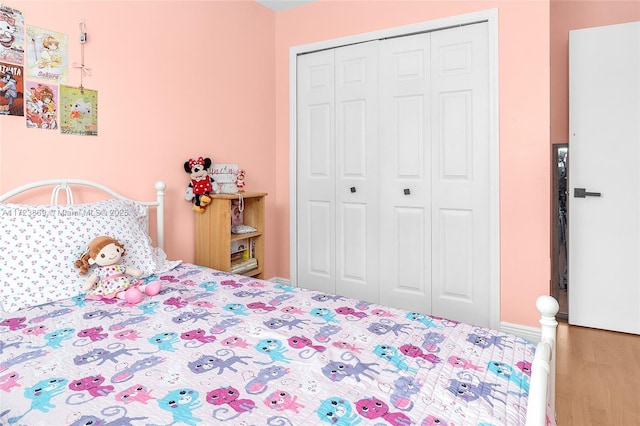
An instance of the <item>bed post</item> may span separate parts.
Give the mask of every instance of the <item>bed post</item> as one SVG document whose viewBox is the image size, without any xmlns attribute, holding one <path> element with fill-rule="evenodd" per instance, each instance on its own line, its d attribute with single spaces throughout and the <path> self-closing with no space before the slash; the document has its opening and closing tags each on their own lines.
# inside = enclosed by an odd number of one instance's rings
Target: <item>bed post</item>
<svg viewBox="0 0 640 426">
<path fill-rule="evenodd" d="M 527 426 L 546 426 L 547 403 L 553 416 L 555 416 L 555 392 L 556 358 L 555 352 L 556 348 L 556 338 L 557 326 L 556 315 L 559 310 L 559 304 L 555 298 L 545 295 L 539 297 L 536 302 L 536 307 L 540 314 L 541 334 L 541 340 L 537 346 L 532 368 L 530 389 L 527 410 Z"/>
<path fill-rule="evenodd" d="M 541 328 L 541 342 L 548 342 L 551 346 L 551 354 L 549 374 L 548 393 L 548 402 L 552 411 L 555 416 L 555 389 L 556 367 L 556 350 L 557 328 L 558 324 L 556 317 L 559 310 L 559 305 L 556 299 L 550 296 L 541 296 L 537 299 L 536 306 L 541 316 L 540 320 Z"/>
<path fill-rule="evenodd" d="M 157 242 L 157 247 L 164 249 L 164 191 L 167 185 L 162 181 L 159 181 L 155 184 L 157 204 L 156 228 Z"/>
</svg>

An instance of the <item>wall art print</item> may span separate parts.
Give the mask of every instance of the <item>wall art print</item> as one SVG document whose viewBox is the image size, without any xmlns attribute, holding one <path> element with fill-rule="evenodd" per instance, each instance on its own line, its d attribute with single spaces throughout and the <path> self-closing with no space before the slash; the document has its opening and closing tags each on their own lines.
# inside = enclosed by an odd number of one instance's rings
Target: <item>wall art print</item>
<svg viewBox="0 0 640 426">
<path fill-rule="evenodd" d="M 58 86 L 54 84 L 44 84 L 39 82 L 27 81 L 25 84 L 25 108 L 26 124 L 28 128 L 36 128 L 50 130 L 54 130 L 58 129 L 57 116 L 59 97 Z"/>
<path fill-rule="evenodd" d="M 24 92 L 23 67 L 18 65 L 0 62 L 0 115 L 7 115 L 24 116 L 23 104 Z"/>
<path fill-rule="evenodd" d="M 67 35 L 33 26 L 27 24 L 27 76 L 30 78 L 53 80 L 59 82 L 66 82 L 68 75 L 68 39 Z"/>
<path fill-rule="evenodd" d="M 16 9 L 0 4 L 0 62 L 4 62 L 19 65 L 23 65 L 24 61 L 24 17 L 22 12 Z"/>
<path fill-rule="evenodd" d="M 60 85 L 60 129 L 63 134 L 68 134 L 88 136 L 98 136 L 98 95 L 97 91 L 84 88 Z"/>
</svg>

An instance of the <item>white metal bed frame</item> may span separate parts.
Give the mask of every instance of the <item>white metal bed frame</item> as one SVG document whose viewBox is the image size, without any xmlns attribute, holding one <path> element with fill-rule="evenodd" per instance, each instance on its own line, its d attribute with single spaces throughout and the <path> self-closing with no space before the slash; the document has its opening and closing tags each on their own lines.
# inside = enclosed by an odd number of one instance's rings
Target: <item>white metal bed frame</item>
<svg viewBox="0 0 640 426">
<path fill-rule="evenodd" d="M 556 334 L 558 324 L 555 317 L 559 309 L 558 302 L 553 297 L 545 295 L 539 297 L 536 302 L 537 309 L 540 314 L 541 334 L 541 340 L 538 344 L 532 365 L 532 369 L 526 419 L 526 426 L 546 426 L 547 407 L 555 415 Z M 156 215 L 157 246 L 164 249 L 164 191 L 167 185 L 162 181 L 155 182 L 156 196 L 156 201 L 140 201 L 129 198 L 103 185 L 88 180 L 76 179 L 51 179 L 26 184 L 4 194 L 0 195 L 0 204 L 8 199 L 29 190 L 40 187 L 53 186 L 50 200 L 50 204 L 58 204 L 60 191 L 65 191 L 67 204 L 74 204 L 72 186 L 88 187 L 100 190 L 118 199 L 133 201 L 147 208 L 156 207 Z"/>
<path fill-rule="evenodd" d="M 547 404 L 549 405 L 550 411 L 555 417 L 555 393 L 557 325 L 556 316 L 559 310 L 559 305 L 556 299 L 547 295 L 538 297 L 536 304 L 537 309 L 540 314 L 541 334 L 541 341 L 537 344 L 536 351 L 532 365 L 531 380 L 528 398 L 526 426 L 546 426 Z"/>
<path fill-rule="evenodd" d="M 72 186 L 84 187 L 88 187 L 100 190 L 108 194 L 117 199 L 132 201 L 146 208 L 148 212 L 152 206 L 156 211 L 156 246 L 164 250 L 164 192 L 167 185 L 162 181 L 155 182 L 156 196 L 156 201 L 140 201 L 129 198 L 101 184 L 92 181 L 80 179 L 51 179 L 38 181 L 26 184 L 0 195 L 0 203 L 3 203 L 10 198 L 35 188 L 53 186 L 50 199 L 50 205 L 59 204 L 59 196 L 62 191 L 66 194 L 66 204 L 74 204 Z"/>
</svg>

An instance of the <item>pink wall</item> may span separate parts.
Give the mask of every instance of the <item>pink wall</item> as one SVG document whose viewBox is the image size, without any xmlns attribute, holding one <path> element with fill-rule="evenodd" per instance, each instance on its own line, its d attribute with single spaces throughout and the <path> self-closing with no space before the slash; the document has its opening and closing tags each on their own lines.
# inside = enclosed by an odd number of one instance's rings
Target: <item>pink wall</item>
<svg viewBox="0 0 640 426">
<path fill-rule="evenodd" d="M 551 0 L 551 143 L 568 143 L 569 113 L 568 74 L 569 34 L 570 30 L 636 21 L 640 21 L 640 1 L 583 1 Z"/>
<path fill-rule="evenodd" d="M 132 197 L 155 198 L 154 184 L 159 178 L 167 182 L 167 222 L 166 250 L 170 258 L 193 261 L 193 211 L 183 195 L 189 180 L 181 165 L 189 158 L 201 155 L 210 156 L 216 162 L 238 163 L 247 170 L 247 190 L 265 191 L 275 195 L 274 111 L 274 50 L 275 14 L 256 2 L 155 1 L 151 2 L 111 1 L 7 1 L 6 5 L 23 10 L 27 24 L 68 34 L 70 62 L 80 62 L 79 21 L 85 18 L 88 37 L 85 49 L 85 64 L 92 69 L 92 76 L 84 78 L 84 87 L 98 90 L 99 110 L 99 137 L 64 136 L 58 132 L 26 128 L 23 117 L 0 117 L 0 192 L 33 180 L 57 177 L 89 178 L 111 186 Z M 276 229 L 275 196 L 270 195 L 267 206 L 267 228 Z M 277 238 L 267 238 L 267 251 L 272 261 L 276 258 Z M 80 71 L 70 68 L 68 85 L 80 85 Z M 275 262 L 266 266 L 266 276 L 276 275 Z"/>
<path fill-rule="evenodd" d="M 549 6 L 548 2 L 480 1 L 343 1 L 321 0 L 317 3 L 277 13 L 276 24 L 276 100 L 277 206 L 288 206 L 289 190 L 288 164 L 289 160 L 289 109 L 288 74 L 289 48 L 293 46 L 487 9 L 497 8 L 499 13 L 500 158 L 501 276 L 501 320 L 509 322 L 537 326 L 537 314 L 533 305 L 537 296 L 549 293 L 550 268 L 549 251 L 549 180 Z M 280 220 L 277 232 L 285 245 L 288 240 L 288 220 Z M 278 271 L 284 275 L 289 267 L 289 258 L 282 255 L 279 259 Z M 288 210 L 281 211 L 288 216 Z"/>
<path fill-rule="evenodd" d="M 182 195 L 189 179 L 180 166 L 189 157 L 205 154 L 220 162 L 237 162 L 247 169 L 248 190 L 268 190 L 266 276 L 289 276 L 289 98 L 288 51 L 291 46 L 493 8 L 499 9 L 501 285 L 502 321 L 536 326 L 535 297 L 549 291 L 549 121 L 549 1 L 345 1 L 325 0 L 276 14 L 252 1 L 117 2 L 37 1 L 6 3 L 25 11 L 26 23 L 70 34 L 70 62 L 79 61 L 78 20 L 86 19 L 89 41 L 86 45 L 85 62 L 93 71 L 85 80 L 85 86 L 99 91 L 99 137 L 90 138 L 26 129 L 23 120 L 13 117 L 0 117 L 0 192 L 35 179 L 65 176 L 96 179 L 122 190 L 127 196 L 153 197 L 153 182 L 159 178 L 168 181 L 167 250 L 170 258 L 193 259 L 193 214 Z M 69 84 L 79 85 L 79 73 L 72 69 Z"/>
</svg>

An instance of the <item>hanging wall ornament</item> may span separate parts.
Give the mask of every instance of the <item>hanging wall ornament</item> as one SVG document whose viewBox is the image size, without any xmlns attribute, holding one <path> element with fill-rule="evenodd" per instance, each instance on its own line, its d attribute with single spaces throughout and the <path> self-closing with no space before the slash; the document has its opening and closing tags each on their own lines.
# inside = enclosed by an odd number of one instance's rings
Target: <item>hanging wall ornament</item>
<svg viewBox="0 0 640 426">
<path fill-rule="evenodd" d="M 80 87 L 60 86 L 60 129 L 63 134 L 71 134 L 89 136 L 98 136 L 98 94 L 96 90 L 88 89 L 84 87 L 84 77 L 91 75 L 91 69 L 85 65 L 84 56 L 84 48 L 87 41 L 87 36 L 84 19 L 79 23 L 80 29 L 80 35 L 79 39 L 81 50 L 81 59 L 80 63 L 73 63 L 73 67 L 80 70 Z"/>
<path fill-rule="evenodd" d="M 98 136 L 98 95 L 97 91 L 79 87 L 79 88 L 61 85 L 60 88 L 60 129 L 63 134 L 70 134 L 88 136 Z"/>
<path fill-rule="evenodd" d="M 80 87 L 81 91 L 84 87 L 83 82 L 84 76 L 90 76 L 91 72 L 90 68 L 85 65 L 85 60 L 84 56 L 85 48 L 85 44 L 87 41 L 87 37 L 85 21 L 81 20 L 79 23 L 80 30 L 80 34 L 79 38 L 81 54 L 81 60 L 79 64 L 75 62 L 73 63 L 73 67 L 80 70 Z"/>
</svg>

